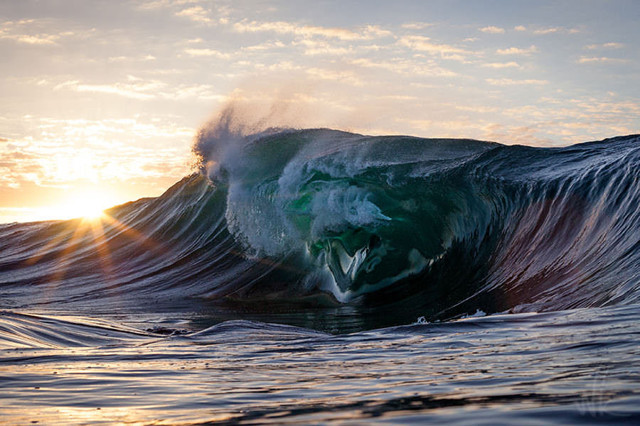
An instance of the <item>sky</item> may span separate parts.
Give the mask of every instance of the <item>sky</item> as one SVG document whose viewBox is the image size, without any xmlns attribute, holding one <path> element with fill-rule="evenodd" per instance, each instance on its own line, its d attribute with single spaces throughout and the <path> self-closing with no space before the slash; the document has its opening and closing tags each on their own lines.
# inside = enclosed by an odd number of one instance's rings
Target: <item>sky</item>
<svg viewBox="0 0 640 426">
<path fill-rule="evenodd" d="M 640 132 L 640 0 L 521 1 L 517 0 L 376 1 L 58 0 L 0 0 L 0 223 L 72 217 L 88 205 L 108 206 L 148 196 L 156 196 L 193 170 L 192 143 L 197 130 L 230 102 L 240 106 L 249 122 L 267 116 L 269 126 L 326 127 L 373 135 L 404 134 L 425 137 L 459 137 L 538 146 L 561 146 Z"/>
</svg>

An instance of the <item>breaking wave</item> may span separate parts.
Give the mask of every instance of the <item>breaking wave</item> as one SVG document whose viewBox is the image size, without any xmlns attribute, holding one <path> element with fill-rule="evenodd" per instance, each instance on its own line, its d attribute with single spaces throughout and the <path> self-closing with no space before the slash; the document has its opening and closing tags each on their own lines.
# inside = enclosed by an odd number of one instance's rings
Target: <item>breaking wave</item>
<svg viewBox="0 0 640 426">
<path fill-rule="evenodd" d="M 299 130 L 271 130 L 250 134 L 228 130 L 228 125 L 202 129 L 193 148 L 200 160 L 200 173 L 186 177 L 156 199 L 146 199 L 113 208 L 100 225 L 88 225 L 80 220 L 0 225 L 0 307 L 13 309 L 37 306 L 76 307 L 83 310 L 188 309 L 194 306 L 233 306 L 236 313 L 293 310 L 309 313 L 330 309 L 378 317 L 376 325 L 408 323 L 421 315 L 433 320 L 451 318 L 468 312 L 535 311 L 636 303 L 640 298 L 640 136 L 629 136 L 559 148 L 539 148 L 454 139 L 427 139 L 399 136 L 373 137 L 325 129 Z"/>
</svg>

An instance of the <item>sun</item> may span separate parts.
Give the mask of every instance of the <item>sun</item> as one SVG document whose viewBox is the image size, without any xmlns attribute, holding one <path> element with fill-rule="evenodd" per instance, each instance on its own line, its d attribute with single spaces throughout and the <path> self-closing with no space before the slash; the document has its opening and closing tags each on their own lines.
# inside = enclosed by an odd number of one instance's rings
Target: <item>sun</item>
<svg viewBox="0 0 640 426">
<path fill-rule="evenodd" d="M 62 200 L 58 205 L 51 207 L 50 211 L 52 216 L 59 219 L 69 219 L 80 218 L 91 221 L 96 221 L 104 217 L 104 210 L 118 203 L 109 193 L 98 190 L 86 191 L 77 191 L 70 194 Z"/>
<path fill-rule="evenodd" d="M 94 204 L 81 204 L 73 207 L 71 210 L 73 214 L 85 219 L 94 220 L 98 219 L 104 215 L 104 209 Z"/>
</svg>

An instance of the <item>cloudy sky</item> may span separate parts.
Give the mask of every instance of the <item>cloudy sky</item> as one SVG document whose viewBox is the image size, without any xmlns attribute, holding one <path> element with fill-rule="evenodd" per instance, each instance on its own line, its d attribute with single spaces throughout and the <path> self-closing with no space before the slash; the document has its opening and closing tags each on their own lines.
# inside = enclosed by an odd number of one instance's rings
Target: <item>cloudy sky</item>
<svg viewBox="0 0 640 426">
<path fill-rule="evenodd" d="M 199 127 L 231 100 L 243 106 L 248 121 L 277 110 L 270 124 L 300 127 L 329 127 L 369 134 L 407 134 L 425 137 L 463 137 L 532 145 L 559 146 L 640 131 L 640 0 L 519 1 L 515 0 L 378 1 L 56 0 L 0 0 L 0 222 L 63 217 L 75 203 L 99 202 L 107 205 L 158 194 L 190 171 L 192 138 Z"/>
</svg>

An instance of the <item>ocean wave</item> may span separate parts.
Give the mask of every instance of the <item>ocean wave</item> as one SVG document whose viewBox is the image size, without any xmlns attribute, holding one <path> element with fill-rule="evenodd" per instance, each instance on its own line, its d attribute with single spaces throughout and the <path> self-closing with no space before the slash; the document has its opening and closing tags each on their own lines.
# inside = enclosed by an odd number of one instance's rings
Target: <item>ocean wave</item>
<svg viewBox="0 0 640 426">
<path fill-rule="evenodd" d="M 428 319 L 451 318 L 479 309 L 485 312 L 548 310 L 635 303 L 640 300 L 640 210 L 640 137 L 636 135 L 560 148 L 509 146 L 472 140 L 428 139 L 399 136 L 372 137 L 325 129 L 267 131 L 246 135 L 217 126 L 200 131 L 194 149 L 200 160 L 200 173 L 186 177 L 161 196 L 111 208 L 100 225 L 89 225 L 80 220 L 0 225 L 0 305 L 4 309 L 77 305 L 89 310 L 175 309 L 222 304 L 232 305 L 243 312 L 296 309 L 300 311 L 348 306 L 361 314 L 389 315 L 389 322 L 407 323 L 422 315 Z"/>
</svg>

